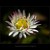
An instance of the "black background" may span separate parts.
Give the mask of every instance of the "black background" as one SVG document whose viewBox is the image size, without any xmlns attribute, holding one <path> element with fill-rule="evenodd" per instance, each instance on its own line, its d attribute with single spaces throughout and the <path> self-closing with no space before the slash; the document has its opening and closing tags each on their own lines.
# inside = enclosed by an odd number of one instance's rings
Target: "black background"
<svg viewBox="0 0 50 50">
<path fill-rule="evenodd" d="M 5 1 L 1 1 L 0 10 L 0 22 L 3 24 L 2 22 L 5 22 L 1 19 L 3 19 L 4 14 L 8 13 L 10 10 L 11 12 L 16 10 L 19 9 L 22 11 L 23 9 L 26 10 L 26 13 L 31 12 L 29 13 L 33 13 L 34 12 L 32 11 L 41 13 L 47 17 L 47 21 L 45 21 L 45 25 L 46 23 L 49 28 L 50 23 L 49 25 L 50 17 L 50 7 L 48 2 L 47 4 L 47 1 L 42 2 L 44 1 L 41 2 L 41 0 L 37 2 L 36 0 L 34 1 L 25 1 L 27 2 L 23 1 L 19 1 L 19 0 L 15 2 L 16 1 L 8 1 L 6 0 L 6 4 Z M 37 43 L 37 40 L 35 40 L 35 43 Z M 44 22 L 43 23 L 44 25 Z M 5 38 L 6 38 L 6 37 L 5 36 Z"/>
</svg>

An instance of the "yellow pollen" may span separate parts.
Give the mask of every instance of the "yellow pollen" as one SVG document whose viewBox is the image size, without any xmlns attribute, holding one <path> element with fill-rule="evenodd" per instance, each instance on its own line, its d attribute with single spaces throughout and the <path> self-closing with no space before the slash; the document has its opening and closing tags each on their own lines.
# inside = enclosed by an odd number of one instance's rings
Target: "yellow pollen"
<svg viewBox="0 0 50 50">
<path fill-rule="evenodd" d="M 24 29 L 28 27 L 28 23 L 26 19 L 21 19 L 23 18 L 19 19 L 18 20 L 15 25 L 16 25 L 16 28 L 19 29 L 23 26 L 23 30 Z"/>
</svg>

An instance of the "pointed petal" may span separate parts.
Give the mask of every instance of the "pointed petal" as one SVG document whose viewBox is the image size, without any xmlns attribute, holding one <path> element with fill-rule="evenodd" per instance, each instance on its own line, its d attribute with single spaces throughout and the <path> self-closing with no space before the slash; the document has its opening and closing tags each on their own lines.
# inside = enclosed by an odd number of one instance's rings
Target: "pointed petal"
<svg viewBox="0 0 50 50">
<path fill-rule="evenodd" d="M 30 35 L 26 29 L 21 30 L 26 33 L 28 35 Z"/>
<path fill-rule="evenodd" d="M 15 32 L 13 31 L 9 33 L 9 37 L 10 36 Z"/>
<path fill-rule="evenodd" d="M 9 15 L 9 19 L 12 20 L 12 19 Z"/>
<path fill-rule="evenodd" d="M 35 28 L 40 25 L 42 24 L 38 24 L 30 26 L 30 28 Z"/>
<path fill-rule="evenodd" d="M 33 31 L 38 32 L 38 30 L 33 29 Z"/>
<path fill-rule="evenodd" d="M 32 20 L 31 22 L 30 20 L 30 26 L 37 24 L 39 21 Z"/>
<path fill-rule="evenodd" d="M 16 21 L 16 18 L 14 16 L 12 21 L 11 19 L 11 21 L 13 25 Z"/>
<path fill-rule="evenodd" d="M 26 31 L 26 29 L 24 29 L 21 31 Z"/>
<path fill-rule="evenodd" d="M 23 34 L 24 38 L 26 38 L 26 34 L 24 32 Z"/>
<path fill-rule="evenodd" d="M 23 16 L 25 16 L 25 10 L 23 10 Z"/>
<path fill-rule="evenodd" d="M 13 17 L 12 13 L 11 16 L 12 17 Z"/>
<path fill-rule="evenodd" d="M 22 17 L 22 14 L 20 10 L 18 8 L 18 11 L 19 15 L 17 16 Z"/>
<path fill-rule="evenodd" d="M 28 21 L 30 18 L 30 14 L 29 12 L 27 19 Z"/>
<path fill-rule="evenodd" d="M 38 21 L 36 22 L 33 23 L 36 24 L 40 22 Z"/>
<path fill-rule="evenodd" d="M 9 29 L 14 31 L 16 29 L 13 27 L 7 26 Z"/>
<path fill-rule="evenodd" d="M 34 18 L 34 15 L 30 18 L 31 22 Z"/>
<path fill-rule="evenodd" d="M 36 17 L 38 16 L 32 15 L 32 17 L 30 19 L 32 22 L 33 18 L 36 22 Z"/>
<path fill-rule="evenodd" d="M 13 26 L 12 23 L 8 22 L 10 21 L 4 21 L 7 23 L 12 26 Z"/>
<path fill-rule="evenodd" d="M 31 21 L 30 23 L 30 27 L 32 25 L 34 25 L 38 23 L 40 22 L 38 21 Z"/>
<path fill-rule="evenodd" d="M 12 28 L 9 26 L 7 26 L 7 28 Z"/>
<path fill-rule="evenodd" d="M 39 25 L 32 25 L 34 26 L 30 26 L 30 28 L 35 28 Z"/>
<path fill-rule="evenodd" d="M 17 15 L 17 12 L 15 11 L 14 10 L 13 15 Z"/>
<path fill-rule="evenodd" d="M 20 8 L 19 10 L 18 8 L 18 13 L 21 14 Z"/>
<path fill-rule="evenodd" d="M 31 35 L 27 32 L 26 33 L 27 35 Z"/>
<path fill-rule="evenodd" d="M 23 26 L 19 28 L 21 29 L 19 30 L 22 30 Z"/>
<path fill-rule="evenodd" d="M 22 38 L 22 33 L 20 33 L 19 36 L 19 38 Z"/>
<path fill-rule="evenodd" d="M 29 29 L 27 30 L 31 30 L 33 29 Z"/>
<path fill-rule="evenodd" d="M 30 24 L 31 27 L 33 25 L 33 21 L 31 21 Z"/>
<path fill-rule="evenodd" d="M 14 38 L 17 34 L 18 36 L 18 32 L 15 32 L 13 35 Z"/>
<path fill-rule="evenodd" d="M 32 33 L 34 32 L 30 30 L 26 30 L 30 33 Z"/>
<path fill-rule="evenodd" d="M 35 14 L 35 18 L 34 18 L 36 22 L 37 20 L 36 21 L 37 16 Z"/>
</svg>

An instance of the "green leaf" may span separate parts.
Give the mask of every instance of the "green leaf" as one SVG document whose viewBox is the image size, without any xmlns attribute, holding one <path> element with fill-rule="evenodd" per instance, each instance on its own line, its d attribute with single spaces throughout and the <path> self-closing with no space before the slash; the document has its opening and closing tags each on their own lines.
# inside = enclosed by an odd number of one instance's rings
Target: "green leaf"
<svg viewBox="0 0 50 50">
<path fill-rule="evenodd" d="M 32 35 L 27 37 L 23 39 L 22 38 L 21 44 L 30 44 L 32 41 L 33 40 L 37 37 L 33 35 Z"/>
</svg>

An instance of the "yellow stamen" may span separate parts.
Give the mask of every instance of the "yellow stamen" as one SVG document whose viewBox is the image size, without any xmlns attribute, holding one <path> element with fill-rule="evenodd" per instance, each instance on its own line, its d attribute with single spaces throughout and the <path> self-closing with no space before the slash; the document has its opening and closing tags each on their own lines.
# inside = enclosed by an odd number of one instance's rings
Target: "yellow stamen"
<svg viewBox="0 0 50 50">
<path fill-rule="evenodd" d="M 19 19 L 18 20 L 15 25 L 16 25 L 17 29 L 20 29 L 23 25 L 23 29 L 24 29 L 28 27 L 28 23 L 26 19 L 21 18 Z"/>
</svg>

